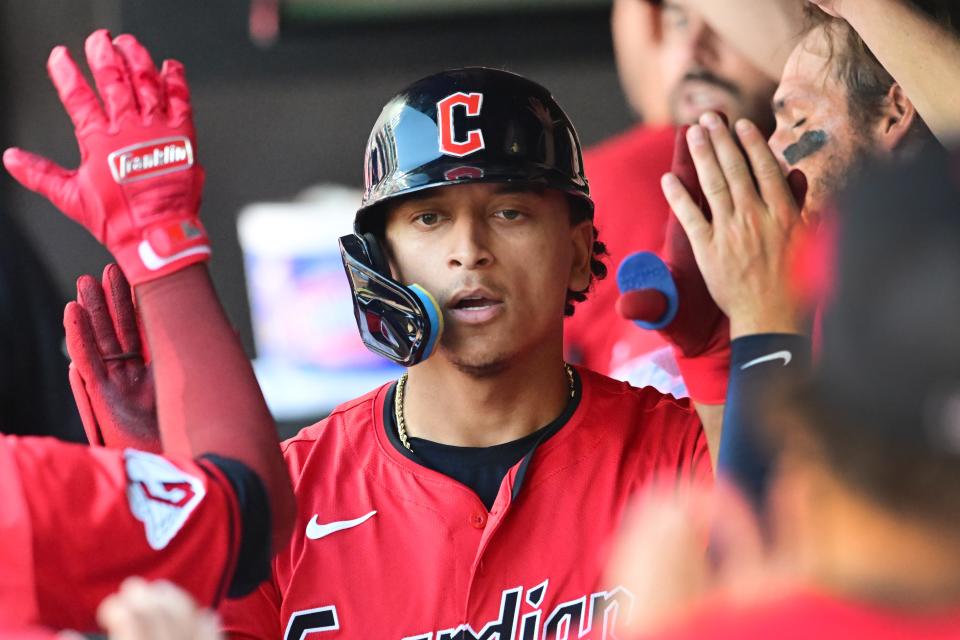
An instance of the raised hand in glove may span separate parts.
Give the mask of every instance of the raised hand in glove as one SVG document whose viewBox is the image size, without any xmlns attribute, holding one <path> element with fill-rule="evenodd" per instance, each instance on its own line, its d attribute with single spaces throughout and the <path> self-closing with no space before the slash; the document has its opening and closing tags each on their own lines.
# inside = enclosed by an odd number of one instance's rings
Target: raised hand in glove
<svg viewBox="0 0 960 640">
<path fill-rule="evenodd" d="M 6 169 L 24 186 L 44 196 L 68 216 L 88 229 L 114 256 L 130 283 L 135 286 L 209 258 L 210 247 L 198 215 L 205 172 L 199 165 L 187 83 L 182 64 L 173 60 L 165 61 L 159 73 L 148 53 L 132 35 L 122 35 L 112 41 L 107 30 L 95 31 L 85 42 L 86 57 L 102 101 L 102 105 L 65 47 L 54 47 L 48 60 L 48 73 L 73 124 L 81 154 L 80 167 L 70 171 L 46 159 L 16 148 L 7 149 L 2 157 Z"/>
<path fill-rule="evenodd" d="M 704 404 L 724 403 L 729 362 L 730 327 L 727 317 L 712 295 L 698 265 L 692 244 L 677 215 L 669 219 L 664 245 L 659 256 L 649 253 L 633 254 L 624 260 L 617 275 L 622 294 L 617 306 L 622 315 L 649 329 L 657 329 L 673 346 L 679 367 L 693 399 Z M 712 219 L 710 199 L 704 195 L 703 176 L 698 176 L 697 166 L 689 144 L 689 127 L 684 127 L 678 132 L 671 173 L 687 195 L 685 203 L 696 208 L 708 225 Z M 734 143 L 731 149 L 724 149 L 726 162 L 739 164 L 746 170 L 735 185 L 737 192 L 757 192 L 750 166 Z M 794 170 L 785 182 L 794 202 L 804 202 L 807 182 L 802 173 Z M 725 129 L 728 123 L 723 114 L 712 114 L 717 124 L 714 130 Z M 672 208 L 676 211 L 677 199 L 668 197 Z M 773 181 L 775 177 L 763 175 L 765 181 Z M 730 202 L 723 200 L 726 211 Z M 724 138 L 733 143 L 732 136 Z"/>
<path fill-rule="evenodd" d="M 711 297 L 698 267 L 686 234 L 675 216 L 669 216 L 663 247 L 658 255 L 646 252 L 631 255 L 624 260 L 618 271 L 618 283 L 622 293 L 616 307 L 622 316 L 635 322 L 643 328 L 657 330 L 671 345 L 692 399 L 705 404 L 722 404 L 725 398 L 729 351 L 729 325 L 726 317 Z M 697 173 L 686 140 L 687 127 L 682 127 L 677 134 L 671 171 L 681 182 L 709 219 L 711 212 L 697 180 Z"/>
<path fill-rule="evenodd" d="M 707 113 L 701 119 L 701 125 L 690 128 L 687 138 L 702 190 L 710 204 L 712 219 L 704 215 L 703 208 L 675 176 L 668 174 L 663 179 L 664 194 L 685 231 L 712 298 L 730 320 L 731 338 L 758 333 L 804 333 L 804 321 L 789 287 L 792 256 L 798 232 L 805 227 L 800 213 L 806 190 L 806 179 L 798 170 L 785 177 L 761 132 L 750 121 L 742 120 L 736 124 L 737 140 L 715 114 Z"/>
<path fill-rule="evenodd" d="M 64 316 L 67 349 L 71 359 L 69 379 L 90 444 L 119 448 L 129 447 L 159 453 L 161 449 L 157 420 L 155 390 L 152 371 L 142 342 L 130 287 L 117 265 L 111 263 L 103 272 L 102 284 L 90 275 L 81 276 L 77 282 L 77 301 L 67 304 Z"/>
</svg>

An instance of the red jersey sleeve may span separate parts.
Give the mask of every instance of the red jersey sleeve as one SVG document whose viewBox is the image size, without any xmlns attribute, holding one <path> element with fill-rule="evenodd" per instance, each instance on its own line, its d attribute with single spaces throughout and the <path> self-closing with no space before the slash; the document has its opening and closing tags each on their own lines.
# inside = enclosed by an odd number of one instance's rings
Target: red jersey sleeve
<svg viewBox="0 0 960 640">
<path fill-rule="evenodd" d="M 63 636 L 56 630 L 39 627 L 10 627 L 0 626 L 0 640 L 62 640 Z"/>
<path fill-rule="evenodd" d="M 71 445 L 45 438 L 23 438 L 12 441 L 21 494 L 28 512 L 36 602 L 40 624 L 83 631 L 95 629 L 94 614 L 102 599 L 116 590 L 124 578 L 135 574 L 150 579 L 164 578 L 178 584 L 204 605 L 215 604 L 222 596 L 232 574 L 240 540 L 241 519 L 236 498 L 228 480 L 212 462 L 171 459 L 131 449 L 115 450 Z"/>
<path fill-rule="evenodd" d="M 274 639 L 280 637 L 280 594 L 272 579 L 262 583 L 254 592 L 240 599 L 227 599 L 222 602 L 218 611 L 222 621 L 222 629 L 229 638 L 244 639 Z"/>
<path fill-rule="evenodd" d="M 700 419 L 689 398 L 677 400 L 671 396 L 662 396 L 657 411 L 649 415 L 650 420 L 656 420 L 656 431 L 659 435 L 659 440 L 654 449 L 656 453 L 656 461 L 653 469 L 656 480 L 662 482 L 674 482 L 681 486 L 688 484 L 706 486 L 712 485 L 714 477 L 712 463 L 705 433 Z"/>
<path fill-rule="evenodd" d="M 228 638 L 271 640 L 288 635 L 289 630 L 284 631 L 280 626 L 282 597 L 276 581 L 276 559 L 271 562 L 271 579 L 262 582 L 256 590 L 242 598 L 224 600 L 218 610 L 222 623 L 222 629 Z M 299 474 L 302 464 L 300 449 L 290 440 L 280 443 L 295 490 L 299 480 Z M 294 640 L 301 640 L 298 634 Z"/>
</svg>

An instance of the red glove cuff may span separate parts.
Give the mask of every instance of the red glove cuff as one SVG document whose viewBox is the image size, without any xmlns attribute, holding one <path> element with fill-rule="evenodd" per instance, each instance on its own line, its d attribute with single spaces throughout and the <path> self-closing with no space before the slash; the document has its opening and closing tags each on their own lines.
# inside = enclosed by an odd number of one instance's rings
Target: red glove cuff
<svg viewBox="0 0 960 640">
<path fill-rule="evenodd" d="M 678 347 L 673 347 L 673 352 L 692 401 L 703 404 L 721 404 L 725 403 L 730 366 L 730 340 L 724 336 L 702 353 L 696 356 L 688 357 L 683 355 Z"/>
<path fill-rule="evenodd" d="M 194 217 L 171 221 L 166 221 L 144 231 L 138 244 L 129 243 L 113 248 L 114 254 L 128 281 L 134 286 L 162 277 L 191 265 L 209 260 L 211 253 L 208 237 L 198 218 Z"/>
</svg>

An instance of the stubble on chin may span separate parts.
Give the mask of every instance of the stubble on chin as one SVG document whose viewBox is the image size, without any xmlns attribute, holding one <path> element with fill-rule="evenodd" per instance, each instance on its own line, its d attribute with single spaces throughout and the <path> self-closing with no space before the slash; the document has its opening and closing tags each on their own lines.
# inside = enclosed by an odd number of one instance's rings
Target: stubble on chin
<svg viewBox="0 0 960 640">
<path fill-rule="evenodd" d="M 440 354 L 444 357 L 460 372 L 475 378 L 487 378 L 495 376 L 506 370 L 509 364 L 509 358 L 503 354 L 473 354 L 467 355 L 458 353 L 441 344 Z"/>
</svg>

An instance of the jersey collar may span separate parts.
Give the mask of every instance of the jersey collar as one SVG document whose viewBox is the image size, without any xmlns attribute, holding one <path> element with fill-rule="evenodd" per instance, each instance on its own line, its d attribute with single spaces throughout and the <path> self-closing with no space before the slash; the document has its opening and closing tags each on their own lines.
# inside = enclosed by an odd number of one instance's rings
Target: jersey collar
<svg viewBox="0 0 960 640">
<path fill-rule="evenodd" d="M 561 414 L 542 429 L 541 435 L 518 465 L 511 492 L 511 499 L 516 499 L 524 482 L 531 462 L 538 449 L 569 423 L 580 407 L 584 392 L 581 376 L 577 368 L 574 368 L 574 384 L 575 394 L 568 402 Z M 387 387 L 382 395 L 383 401 L 380 410 L 381 419 L 376 421 L 377 435 L 386 437 L 387 446 L 390 450 L 387 454 L 398 454 L 407 461 L 414 463 L 415 470 L 432 473 L 438 473 L 425 466 L 416 452 L 406 449 L 400 441 L 394 414 L 394 406 L 396 387 L 396 381 Z"/>
</svg>

